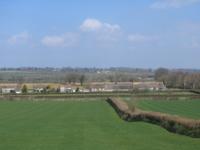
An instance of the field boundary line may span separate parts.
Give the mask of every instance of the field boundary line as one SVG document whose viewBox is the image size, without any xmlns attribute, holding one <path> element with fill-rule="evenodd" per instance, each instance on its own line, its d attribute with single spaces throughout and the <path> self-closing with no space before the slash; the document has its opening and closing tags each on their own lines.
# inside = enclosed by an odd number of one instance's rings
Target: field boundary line
<svg viewBox="0 0 200 150">
<path fill-rule="evenodd" d="M 200 120 L 191 119 L 178 116 L 172 115 L 167 114 L 158 112 L 144 111 L 134 107 L 131 110 L 129 107 L 124 101 L 119 98 L 108 98 L 106 101 L 112 106 L 120 117 L 122 119 L 129 122 L 134 121 L 143 121 L 149 123 L 155 124 L 160 126 L 164 128 L 170 132 L 178 134 L 184 135 L 195 138 L 200 138 Z"/>
</svg>

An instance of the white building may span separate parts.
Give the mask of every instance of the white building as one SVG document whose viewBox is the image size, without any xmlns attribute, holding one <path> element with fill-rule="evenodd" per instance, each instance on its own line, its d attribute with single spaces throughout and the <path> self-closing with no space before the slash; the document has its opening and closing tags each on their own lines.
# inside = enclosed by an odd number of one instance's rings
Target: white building
<svg viewBox="0 0 200 150">
<path fill-rule="evenodd" d="M 72 93 L 76 92 L 76 89 L 70 88 L 71 87 L 66 87 L 62 86 L 61 88 L 60 86 L 60 93 Z"/>
<path fill-rule="evenodd" d="M 3 94 L 15 93 L 16 89 L 14 88 L 2 88 L 2 90 L 1 90 Z"/>
<path fill-rule="evenodd" d="M 66 93 L 67 91 L 66 87 L 60 87 L 60 93 Z"/>
<path fill-rule="evenodd" d="M 88 89 L 81 89 L 78 91 L 85 93 L 87 93 L 91 91 Z"/>
<path fill-rule="evenodd" d="M 29 90 L 28 94 L 29 93 L 30 93 L 34 91 L 36 93 L 42 93 L 44 90 L 44 88 L 37 88 L 33 90 Z"/>
</svg>

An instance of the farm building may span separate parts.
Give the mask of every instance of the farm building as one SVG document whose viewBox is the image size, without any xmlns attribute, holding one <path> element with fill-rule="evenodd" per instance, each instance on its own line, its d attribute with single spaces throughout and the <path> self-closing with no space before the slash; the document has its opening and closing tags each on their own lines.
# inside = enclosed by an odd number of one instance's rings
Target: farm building
<svg viewBox="0 0 200 150">
<path fill-rule="evenodd" d="M 62 93 L 74 93 L 76 90 L 76 88 L 69 86 L 62 86 L 59 88 L 61 94 Z"/>
<path fill-rule="evenodd" d="M 44 88 L 36 88 L 32 90 L 34 91 L 32 92 L 37 93 L 42 93 L 44 90 Z"/>
<path fill-rule="evenodd" d="M 91 91 L 88 89 L 83 88 L 78 91 L 85 93 L 87 93 Z"/>
<path fill-rule="evenodd" d="M 93 92 L 98 92 L 102 91 L 106 92 L 121 91 L 132 91 L 137 89 L 138 90 L 152 90 L 150 91 L 157 90 L 164 90 L 166 89 L 165 85 L 161 82 L 116 82 L 118 83 L 112 82 L 99 82 L 95 83 L 91 83 L 89 86 L 90 91 Z"/>
<path fill-rule="evenodd" d="M 90 92 L 106 92 L 121 91 L 131 91 L 133 88 L 133 83 L 131 82 L 117 82 L 119 83 L 111 82 L 92 82 L 94 83 L 90 83 L 89 86 L 88 84 L 86 88 L 90 90 Z"/>
<path fill-rule="evenodd" d="M 165 90 L 166 89 L 165 85 L 161 82 L 133 82 L 133 89 L 142 90 L 152 90 L 150 91 L 157 90 L 155 91 L 161 90 Z"/>
<path fill-rule="evenodd" d="M 104 91 L 105 87 L 105 83 L 103 82 L 92 82 L 94 83 L 90 83 L 90 84 L 86 86 L 86 90 L 87 89 L 91 92 L 97 92 Z"/>
<path fill-rule="evenodd" d="M 0 83 L 0 92 L 3 94 L 16 93 L 16 91 L 19 92 L 21 91 L 20 86 L 17 84 L 6 84 L 2 83 L 1 85 Z"/>
<path fill-rule="evenodd" d="M 2 88 L 1 91 L 3 94 L 15 93 L 16 91 L 16 89 L 14 88 Z"/>
<path fill-rule="evenodd" d="M 105 86 L 105 91 L 132 91 L 133 89 L 133 83 L 131 82 L 119 82 L 115 83 L 113 82 L 109 82 L 111 83 L 106 83 Z"/>
</svg>

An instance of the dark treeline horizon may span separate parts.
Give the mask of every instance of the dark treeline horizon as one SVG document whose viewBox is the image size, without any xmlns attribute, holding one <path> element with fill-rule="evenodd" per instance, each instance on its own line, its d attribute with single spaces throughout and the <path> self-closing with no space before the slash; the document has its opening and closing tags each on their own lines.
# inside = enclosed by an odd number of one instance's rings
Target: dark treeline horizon
<svg viewBox="0 0 200 150">
<path fill-rule="evenodd" d="M 152 78 L 154 74 L 154 70 L 150 69 L 130 68 L 121 67 L 117 68 L 75 68 L 69 67 L 57 68 L 45 67 L 47 68 L 27 67 L 22 67 L 20 68 L 0 68 L 0 82 L 15 82 L 19 83 L 26 82 L 51 82 L 62 83 L 73 82 L 77 82 L 81 79 L 80 78 L 84 76 L 84 80 L 88 82 L 102 82 L 106 81 L 117 82 L 137 81 L 141 79 Z"/>
<path fill-rule="evenodd" d="M 164 68 L 152 69 L 136 68 L 122 67 L 100 68 L 74 68 L 70 67 L 56 68 L 48 67 L 44 68 L 30 67 L 23 67 L 19 68 L 0 68 L 0 83 L 40 83 L 42 82 L 47 83 L 51 82 L 56 83 L 71 83 L 82 82 L 80 83 L 89 82 L 126 82 L 149 81 L 157 81 L 162 82 L 169 88 L 200 88 L 200 70 L 196 69 L 168 69 Z"/>
<path fill-rule="evenodd" d="M 132 67 L 36 67 L 28 66 L 26 67 L 0 67 L 0 71 L 33 71 L 43 71 L 41 70 L 48 71 L 87 71 L 85 72 L 90 71 L 126 71 L 144 71 L 153 72 L 161 68 L 167 69 L 171 71 L 191 72 L 200 72 L 200 69 L 194 68 L 170 68 L 164 67 L 152 68 Z"/>
</svg>

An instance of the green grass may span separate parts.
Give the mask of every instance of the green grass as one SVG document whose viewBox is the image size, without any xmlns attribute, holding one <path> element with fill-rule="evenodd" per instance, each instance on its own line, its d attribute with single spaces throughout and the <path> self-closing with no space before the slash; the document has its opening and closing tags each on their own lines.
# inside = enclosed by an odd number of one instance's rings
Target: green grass
<svg viewBox="0 0 200 150">
<path fill-rule="evenodd" d="M 0 150 L 195 150 L 200 149 L 200 139 L 193 139 L 189 137 L 174 134 L 169 132 L 158 126 L 152 125 L 147 123 L 137 122 L 128 123 L 120 119 L 112 108 L 104 101 L 65 101 L 61 102 L 53 101 L 33 102 L 29 101 L 15 101 L 11 102 L 7 101 L 0 101 Z"/>
<path fill-rule="evenodd" d="M 199 119 L 200 119 L 200 100 L 139 100 L 135 102 L 136 106 L 142 109 L 147 110 L 160 112 L 167 113 L 175 115 L 177 115 L 190 118 Z"/>
</svg>

